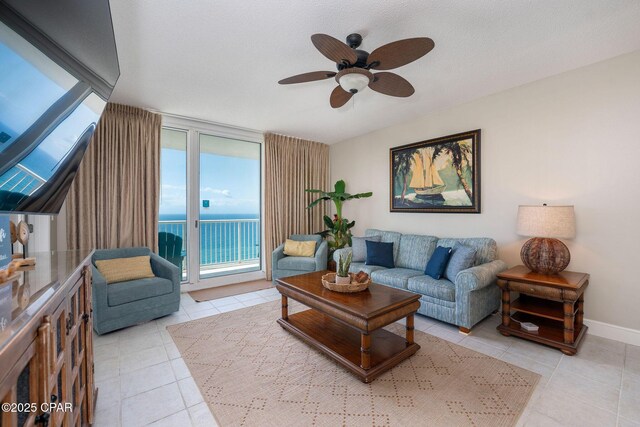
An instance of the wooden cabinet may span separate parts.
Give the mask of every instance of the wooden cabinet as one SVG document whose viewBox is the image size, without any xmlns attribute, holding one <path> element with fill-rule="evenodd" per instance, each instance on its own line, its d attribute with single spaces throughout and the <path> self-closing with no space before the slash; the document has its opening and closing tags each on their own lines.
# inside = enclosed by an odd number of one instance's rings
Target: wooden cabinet
<svg viewBox="0 0 640 427">
<path fill-rule="evenodd" d="M 82 426 L 92 424 L 96 391 L 93 380 L 93 368 L 91 294 L 91 271 L 87 252 L 82 259 L 79 254 L 54 254 L 49 262 L 37 256 L 36 271 L 25 272 L 22 284 L 10 284 L 10 286 L 30 286 L 30 300 L 12 307 L 11 322 L 6 329 L 0 333 L 0 365 L 4 368 L 0 372 L 0 395 L 3 402 L 12 405 L 2 411 L 1 426 Z M 38 274 L 38 268 L 52 268 L 51 272 Z M 5 374 L 5 366 L 10 367 Z"/>
<path fill-rule="evenodd" d="M 589 283 L 589 274 L 567 271 L 563 271 L 554 275 L 548 275 L 532 272 L 524 266 L 518 266 L 498 274 L 498 285 L 502 291 L 502 324 L 496 328 L 505 336 L 513 335 L 557 348 L 567 355 L 575 355 L 579 345 L 584 337 L 588 328 L 583 322 L 584 312 L 584 293 Z M 520 327 L 523 322 L 535 323 L 540 328 L 535 332 L 529 332 Z M 519 292 L 519 298 L 511 301 L 511 292 Z"/>
<path fill-rule="evenodd" d="M 36 341 L 30 343 L 24 352 L 17 361 L 10 369 L 0 389 L 2 399 L 1 426 L 34 426 L 41 415 L 37 403 L 41 398 L 40 388 L 41 382 L 39 377 L 40 369 L 40 361 L 36 349 Z M 5 408 L 6 404 L 10 407 Z"/>
</svg>

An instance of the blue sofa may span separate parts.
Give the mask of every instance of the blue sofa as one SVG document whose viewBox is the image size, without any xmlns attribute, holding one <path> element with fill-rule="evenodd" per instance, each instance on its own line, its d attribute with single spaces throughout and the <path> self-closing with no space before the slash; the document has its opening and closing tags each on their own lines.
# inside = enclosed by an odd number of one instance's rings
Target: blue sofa
<svg viewBox="0 0 640 427">
<path fill-rule="evenodd" d="M 95 332 L 99 335 L 164 316 L 179 310 L 180 296 L 180 271 L 177 266 L 162 258 L 145 247 L 97 250 L 92 257 L 92 294 L 94 321 L 93 325 Z M 150 256 L 151 267 L 155 277 L 108 284 L 105 279 L 95 266 L 95 261 L 100 260 L 131 257 L 136 256 Z"/>
<path fill-rule="evenodd" d="M 462 332 L 468 332 L 474 325 L 499 308 L 500 302 L 500 292 L 496 282 L 498 273 L 507 269 L 507 264 L 497 258 L 497 246 L 495 240 L 488 238 L 439 238 L 434 236 L 402 234 L 397 232 L 369 229 L 365 233 L 365 237 L 379 235 L 382 242 L 392 242 L 394 246 L 394 260 L 395 268 L 389 269 L 379 266 L 367 265 L 363 262 L 352 262 L 350 272 L 364 271 L 369 274 L 373 282 L 385 285 L 408 290 L 422 295 L 418 313 L 458 326 Z M 437 246 L 453 247 L 456 242 L 476 248 L 475 266 L 458 273 L 453 283 L 445 278 L 438 280 L 424 274 L 425 266 Z M 351 250 L 350 247 L 334 251 L 333 260 L 337 260 L 340 254 Z"/>
<path fill-rule="evenodd" d="M 314 257 L 302 257 L 288 256 L 284 254 L 284 244 L 282 244 L 275 249 L 272 254 L 272 279 L 274 284 L 278 278 L 303 274 L 315 271 L 325 270 L 327 268 L 328 256 L 328 244 L 320 235 L 312 234 L 295 234 L 290 237 L 290 240 L 301 241 L 316 241 L 315 253 Z"/>
</svg>

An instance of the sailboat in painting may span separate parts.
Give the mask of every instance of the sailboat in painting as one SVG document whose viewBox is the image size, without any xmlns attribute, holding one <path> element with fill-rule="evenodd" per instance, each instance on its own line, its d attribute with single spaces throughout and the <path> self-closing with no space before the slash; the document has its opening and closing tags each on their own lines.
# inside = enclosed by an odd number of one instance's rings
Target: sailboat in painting
<svg viewBox="0 0 640 427">
<path fill-rule="evenodd" d="M 440 194 L 445 190 L 446 186 L 437 171 L 433 159 L 434 148 L 430 147 L 424 147 L 416 150 L 413 156 L 414 166 L 414 172 L 408 187 L 413 189 L 418 196 L 431 196 Z"/>
</svg>

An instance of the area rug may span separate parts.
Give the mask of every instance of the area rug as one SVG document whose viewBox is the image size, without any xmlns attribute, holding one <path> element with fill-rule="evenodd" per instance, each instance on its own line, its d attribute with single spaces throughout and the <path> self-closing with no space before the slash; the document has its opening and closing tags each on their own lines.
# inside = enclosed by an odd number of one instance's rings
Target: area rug
<svg viewBox="0 0 640 427">
<path fill-rule="evenodd" d="M 509 426 L 515 425 L 540 378 L 537 374 L 416 330 L 414 339 L 422 347 L 416 354 L 369 384 L 362 383 L 342 367 L 281 328 L 276 321 L 280 314 L 279 300 L 167 327 L 210 409 L 220 426 Z M 290 300 L 290 313 L 306 308 Z M 388 327 L 395 332 L 404 333 L 402 325 L 395 324 Z"/>
<path fill-rule="evenodd" d="M 256 291 L 273 287 L 272 281 L 262 280 L 248 282 L 222 286 L 189 292 L 189 294 L 195 301 L 200 302 L 212 300 Z"/>
</svg>

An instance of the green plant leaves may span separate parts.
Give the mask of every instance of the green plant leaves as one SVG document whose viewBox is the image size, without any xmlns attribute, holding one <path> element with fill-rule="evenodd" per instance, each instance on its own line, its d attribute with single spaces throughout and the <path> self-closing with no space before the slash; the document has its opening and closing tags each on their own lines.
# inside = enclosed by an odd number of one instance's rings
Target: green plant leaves
<svg viewBox="0 0 640 427">
<path fill-rule="evenodd" d="M 337 272 L 338 276 L 343 277 L 348 277 L 349 268 L 351 264 L 352 260 L 352 252 L 349 252 L 343 259 L 343 254 L 340 254 L 339 256 Z"/>
<path fill-rule="evenodd" d="M 323 217 L 325 225 L 329 228 L 332 229 L 333 229 L 334 225 L 334 223 L 332 219 L 328 216 L 326 215 Z"/>
<path fill-rule="evenodd" d="M 373 193 L 371 192 L 368 192 L 364 193 L 359 193 L 352 196 L 350 198 L 358 199 L 362 198 L 366 198 L 371 197 Z"/>
<path fill-rule="evenodd" d="M 315 200 L 308 205 L 307 207 L 308 209 L 311 208 L 316 205 L 323 201 L 327 200 L 331 200 L 331 198 L 325 196 Z"/>
<path fill-rule="evenodd" d="M 329 244 L 330 249 L 334 250 L 352 244 L 351 234 L 351 230 L 355 225 L 355 221 L 349 222 L 346 218 L 342 218 L 342 206 L 344 201 L 370 197 L 374 194 L 370 192 L 354 194 L 346 193 L 346 185 L 344 180 L 338 180 L 334 185 L 334 192 L 326 192 L 322 190 L 314 189 L 305 189 L 306 192 L 319 194 L 321 196 L 309 204 L 307 208 L 311 208 L 317 205 L 321 202 L 330 200 L 334 202 L 337 219 L 335 220 L 326 215 L 323 216 L 324 225 L 329 229 L 318 233 L 327 239 Z M 328 236 L 333 239 L 329 241 Z"/>
</svg>

